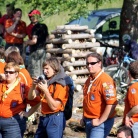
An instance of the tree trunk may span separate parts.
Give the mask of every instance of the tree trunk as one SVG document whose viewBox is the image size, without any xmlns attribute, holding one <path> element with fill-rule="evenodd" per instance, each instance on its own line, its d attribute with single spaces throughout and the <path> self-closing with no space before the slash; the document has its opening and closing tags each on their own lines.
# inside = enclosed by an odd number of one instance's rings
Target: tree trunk
<svg viewBox="0 0 138 138">
<path fill-rule="evenodd" d="M 123 35 L 126 34 L 130 35 L 131 39 L 137 41 L 138 37 L 138 0 L 124 0 L 124 2 L 122 8 L 121 16 L 120 27 L 120 46 L 123 46 L 124 44 L 124 42 L 122 40 Z M 128 50 L 127 47 L 126 50 Z"/>
</svg>

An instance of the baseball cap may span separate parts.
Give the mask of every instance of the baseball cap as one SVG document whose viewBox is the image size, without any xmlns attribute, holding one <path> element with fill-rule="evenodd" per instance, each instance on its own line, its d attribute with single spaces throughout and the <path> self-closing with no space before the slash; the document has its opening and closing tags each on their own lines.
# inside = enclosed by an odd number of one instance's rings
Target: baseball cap
<svg viewBox="0 0 138 138">
<path fill-rule="evenodd" d="M 27 15 L 30 16 L 37 15 L 41 15 L 40 11 L 38 10 L 33 10 Z"/>
</svg>

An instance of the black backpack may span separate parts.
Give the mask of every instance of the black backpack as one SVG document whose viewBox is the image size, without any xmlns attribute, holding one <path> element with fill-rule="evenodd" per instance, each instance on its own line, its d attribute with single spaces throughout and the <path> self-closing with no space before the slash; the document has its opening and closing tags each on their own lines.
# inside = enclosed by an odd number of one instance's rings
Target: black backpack
<svg viewBox="0 0 138 138">
<path fill-rule="evenodd" d="M 67 76 L 63 79 L 65 79 L 66 83 L 69 87 L 69 92 L 68 90 L 69 94 L 68 99 L 64 109 L 64 115 L 66 120 L 69 120 L 71 118 L 72 114 L 73 100 L 74 91 L 74 87 L 73 80 L 68 76 Z M 53 94 L 54 94 L 56 85 L 56 83 L 54 83 L 54 90 Z"/>
</svg>

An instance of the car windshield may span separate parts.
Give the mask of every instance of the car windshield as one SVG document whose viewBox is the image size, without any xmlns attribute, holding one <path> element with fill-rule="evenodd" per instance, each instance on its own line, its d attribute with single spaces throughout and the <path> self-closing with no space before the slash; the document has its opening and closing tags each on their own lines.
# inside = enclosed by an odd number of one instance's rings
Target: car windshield
<svg viewBox="0 0 138 138">
<path fill-rule="evenodd" d="M 91 15 L 90 15 L 86 18 L 82 17 L 76 20 L 71 21 L 70 24 L 78 24 L 82 26 L 85 25 L 87 25 L 89 28 L 94 29 L 97 24 L 102 21 L 105 17 L 106 16 L 98 16 L 93 14 Z"/>
</svg>

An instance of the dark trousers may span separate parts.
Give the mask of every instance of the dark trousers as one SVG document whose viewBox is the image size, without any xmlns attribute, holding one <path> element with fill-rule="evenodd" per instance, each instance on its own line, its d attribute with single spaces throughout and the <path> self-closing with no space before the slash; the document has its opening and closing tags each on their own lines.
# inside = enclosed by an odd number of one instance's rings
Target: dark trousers
<svg viewBox="0 0 138 138">
<path fill-rule="evenodd" d="M 8 118 L 6 118 L 0 117 L 0 138 L 23 138 L 23 135 L 25 131 L 26 127 L 26 119 L 25 117 L 21 118 L 20 115 L 15 115 L 15 116 Z"/>
<path fill-rule="evenodd" d="M 45 116 L 41 116 L 40 119 L 39 125 L 34 138 L 62 138 L 63 136 L 63 131 L 65 126 L 65 122 L 64 113 L 62 112 L 58 112 L 60 113 L 53 114 L 49 116 L 50 115 L 43 117 Z"/>
</svg>

